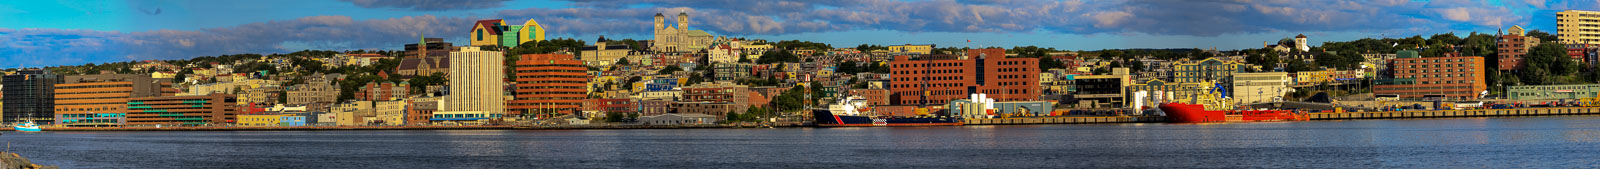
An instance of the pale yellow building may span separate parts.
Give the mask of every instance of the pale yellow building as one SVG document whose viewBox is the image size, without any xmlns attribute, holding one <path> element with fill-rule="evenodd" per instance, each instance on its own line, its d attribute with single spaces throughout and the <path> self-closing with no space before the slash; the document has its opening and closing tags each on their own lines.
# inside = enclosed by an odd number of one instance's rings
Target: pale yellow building
<svg viewBox="0 0 1600 169">
<path fill-rule="evenodd" d="M 889 52 L 896 54 L 930 54 L 935 46 L 931 44 L 915 45 L 909 44 L 904 45 L 898 45 L 888 46 Z"/>
<path fill-rule="evenodd" d="M 1559 42 L 1566 44 L 1600 44 L 1600 11 L 1570 10 L 1557 12 L 1557 34 Z"/>
<path fill-rule="evenodd" d="M 386 125 L 400 125 L 404 124 L 407 101 L 401 100 L 397 100 L 395 101 L 377 101 L 374 103 L 375 117 L 376 117 L 375 121 L 381 121 L 381 124 Z"/>
<path fill-rule="evenodd" d="M 634 54 L 632 47 L 626 44 L 609 42 L 610 40 L 602 36 L 596 40 L 593 46 L 586 46 L 580 49 L 580 56 L 586 65 L 604 68 L 608 67 L 620 60 L 630 55 Z"/>
<path fill-rule="evenodd" d="M 342 126 L 347 126 L 366 125 L 370 118 L 374 118 L 374 111 L 372 101 L 354 101 L 352 102 L 339 104 L 333 108 L 332 113 L 336 114 L 336 124 Z"/>
<path fill-rule="evenodd" d="M 239 115 L 236 117 L 238 121 L 237 121 L 236 125 L 241 126 L 279 126 L 281 121 L 282 117 L 290 115 L 278 114 L 272 115 Z"/>
<path fill-rule="evenodd" d="M 504 114 L 505 110 L 504 88 L 504 57 L 502 52 L 496 51 L 483 51 L 475 47 L 462 47 L 460 51 L 450 53 L 451 63 L 449 78 L 450 95 L 445 96 L 445 101 L 442 112 L 459 111 L 469 111 L 484 112 L 490 114 Z"/>
<path fill-rule="evenodd" d="M 1557 12 L 1557 34 L 1559 42 L 1567 44 L 1600 44 L 1600 11 L 1572 10 L 1565 10 L 1567 11 Z"/>
<path fill-rule="evenodd" d="M 1234 73 L 1232 93 L 1236 103 L 1246 104 L 1253 103 L 1264 103 L 1277 101 L 1281 101 L 1281 99 L 1287 92 L 1292 91 L 1288 86 L 1291 81 L 1286 72 L 1262 72 L 1260 73 Z"/>
</svg>

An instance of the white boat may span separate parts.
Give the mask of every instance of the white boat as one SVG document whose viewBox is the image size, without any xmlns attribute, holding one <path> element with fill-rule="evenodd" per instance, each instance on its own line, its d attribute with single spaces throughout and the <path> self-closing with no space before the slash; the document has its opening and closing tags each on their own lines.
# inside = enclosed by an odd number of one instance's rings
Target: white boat
<svg viewBox="0 0 1600 169">
<path fill-rule="evenodd" d="M 15 131 L 33 132 L 42 131 L 39 126 L 36 125 L 32 122 L 28 122 L 14 126 Z"/>
</svg>

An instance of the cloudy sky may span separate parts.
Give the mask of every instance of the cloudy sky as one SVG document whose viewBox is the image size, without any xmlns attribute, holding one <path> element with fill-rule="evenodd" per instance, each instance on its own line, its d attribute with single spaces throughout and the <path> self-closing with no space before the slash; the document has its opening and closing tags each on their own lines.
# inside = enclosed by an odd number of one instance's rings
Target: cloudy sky
<svg viewBox="0 0 1600 169">
<path fill-rule="evenodd" d="M 1077 50 L 1120 48 L 1205 48 L 1234 49 L 1259 47 L 1261 43 L 1305 33 L 1313 43 L 1367 38 L 1398 37 L 1453 32 L 1463 36 L 1469 32 L 1489 32 L 1514 25 L 1541 30 L 1554 30 L 1554 13 L 1566 9 L 1600 10 L 1597 0 L 1444 0 L 1437 1 L 1375 0 L 1088 0 L 1048 1 L 1020 0 L 897 1 L 889 0 L 618 0 L 452 0 L 446 1 L 412 0 L 128 1 L 72 0 L 25 0 L 0 2 L 0 68 L 51 66 L 153 59 L 174 59 L 238 53 L 283 53 L 302 50 L 400 49 L 403 44 L 416 42 L 420 36 L 439 37 L 464 45 L 472 22 L 481 19 L 506 19 L 509 24 L 534 19 L 544 25 L 550 37 L 576 38 L 591 41 L 598 37 L 648 39 L 653 15 L 659 12 L 671 16 L 682 11 L 691 15 L 690 28 L 705 30 L 718 35 L 779 40 L 809 40 L 847 47 L 862 44 L 935 44 L 942 46 L 1003 47 L 1032 45 Z"/>
</svg>

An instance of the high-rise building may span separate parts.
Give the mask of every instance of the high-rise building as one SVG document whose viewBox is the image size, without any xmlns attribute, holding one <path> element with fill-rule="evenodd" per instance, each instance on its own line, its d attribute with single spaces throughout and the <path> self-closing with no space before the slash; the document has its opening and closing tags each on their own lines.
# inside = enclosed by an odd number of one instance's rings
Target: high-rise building
<svg viewBox="0 0 1600 169">
<path fill-rule="evenodd" d="M 1557 36 L 1559 43 L 1568 44 L 1600 44 L 1600 11 L 1570 10 L 1557 12 Z"/>
<path fill-rule="evenodd" d="M 476 47 L 462 47 L 461 51 L 451 53 L 451 71 L 449 80 L 450 93 L 446 98 L 446 103 L 443 111 L 462 111 L 479 112 L 485 114 L 504 114 L 505 108 L 504 89 L 504 57 L 502 52 L 496 51 L 483 51 Z"/>
<path fill-rule="evenodd" d="M 527 116 L 547 116 L 559 114 L 569 114 L 578 113 L 582 107 L 583 99 L 587 98 L 587 83 L 589 79 L 583 60 L 575 60 L 572 55 L 562 54 L 524 54 L 516 63 L 516 67 L 514 71 L 516 76 L 515 97 L 507 107 L 511 113 L 517 113 Z"/>
<path fill-rule="evenodd" d="M 900 55 L 890 62 L 890 103 L 900 105 L 936 105 L 945 104 L 951 100 L 968 98 L 968 94 L 983 93 L 1000 101 L 1036 101 L 1040 94 L 1038 62 L 1037 58 L 1006 58 L 1004 49 L 992 48 L 990 49 L 970 49 L 963 55 L 932 54 L 928 55 Z"/>
<path fill-rule="evenodd" d="M 22 70 L 3 77 L 3 90 L 4 114 L 0 116 L 4 123 L 12 123 L 33 122 L 37 124 L 53 124 L 54 111 L 54 85 L 60 82 L 59 76 L 47 70 L 32 69 L 34 70 Z"/>
<path fill-rule="evenodd" d="M 1497 41 L 1497 50 L 1499 61 L 1498 70 L 1517 70 L 1522 68 L 1522 64 L 1523 58 L 1530 49 L 1539 44 L 1540 38 L 1534 37 L 1526 36 L 1523 28 L 1519 26 L 1514 26 L 1508 29 L 1501 35 Z"/>
<path fill-rule="evenodd" d="M 54 117 L 57 124 L 71 126 L 119 126 L 126 123 L 125 117 L 129 107 L 127 103 L 129 98 L 167 96 L 172 96 L 179 92 L 174 89 L 169 79 L 152 78 L 147 75 L 121 74 L 101 74 L 99 75 L 83 75 L 65 76 L 61 82 L 54 85 L 55 112 Z"/>
<path fill-rule="evenodd" d="M 1393 95 L 1406 98 L 1459 98 L 1474 99 L 1479 97 L 1480 93 L 1487 90 L 1485 79 L 1485 70 L 1484 60 L 1480 57 L 1473 56 L 1451 57 L 1437 57 L 1421 58 L 1417 56 L 1415 51 L 1400 51 L 1398 58 L 1393 60 L 1394 79 L 1379 80 L 1374 87 L 1374 94 L 1381 95 Z"/>
<path fill-rule="evenodd" d="M 198 96 L 169 96 L 130 98 L 127 103 L 128 109 L 126 119 L 126 125 L 154 125 L 177 126 L 190 126 L 223 125 L 236 122 L 236 117 L 239 110 L 236 97 L 228 94 L 214 94 Z"/>
</svg>

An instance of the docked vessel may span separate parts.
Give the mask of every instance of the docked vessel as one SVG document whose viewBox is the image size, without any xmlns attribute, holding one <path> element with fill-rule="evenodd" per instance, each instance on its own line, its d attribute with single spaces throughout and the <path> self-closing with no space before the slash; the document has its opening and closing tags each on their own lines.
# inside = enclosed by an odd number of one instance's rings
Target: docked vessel
<svg viewBox="0 0 1600 169">
<path fill-rule="evenodd" d="M 1258 110 L 1246 108 L 1235 109 L 1232 99 L 1227 98 L 1227 89 L 1221 85 L 1209 88 L 1209 92 L 1193 95 L 1188 98 L 1190 103 L 1169 102 L 1160 104 L 1158 108 L 1165 114 L 1168 122 L 1179 123 L 1235 122 L 1293 121 L 1304 121 L 1310 119 L 1306 114 L 1288 110 Z"/>
<path fill-rule="evenodd" d="M 866 100 L 853 96 L 842 100 L 835 105 L 830 105 L 829 109 L 825 110 L 812 110 L 815 124 L 822 127 L 861 127 L 884 126 L 954 126 L 963 124 L 960 118 L 952 117 L 901 117 L 882 115 L 877 114 L 871 111 L 871 107 L 866 104 Z"/>
<path fill-rule="evenodd" d="M 14 128 L 15 131 L 20 131 L 31 132 L 42 131 L 39 126 L 36 125 L 32 122 L 27 122 L 25 123 L 16 125 Z"/>
<path fill-rule="evenodd" d="M 1167 121 L 1177 123 L 1194 123 L 1217 122 L 1252 122 L 1275 121 L 1299 121 L 1310 120 L 1306 114 L 1285 110 L 1207 110 L 1205 105 L 1197 104 L 1173 103 L 1166 103 L 1158 106 L 1166 115 Z"/>
</svg>

